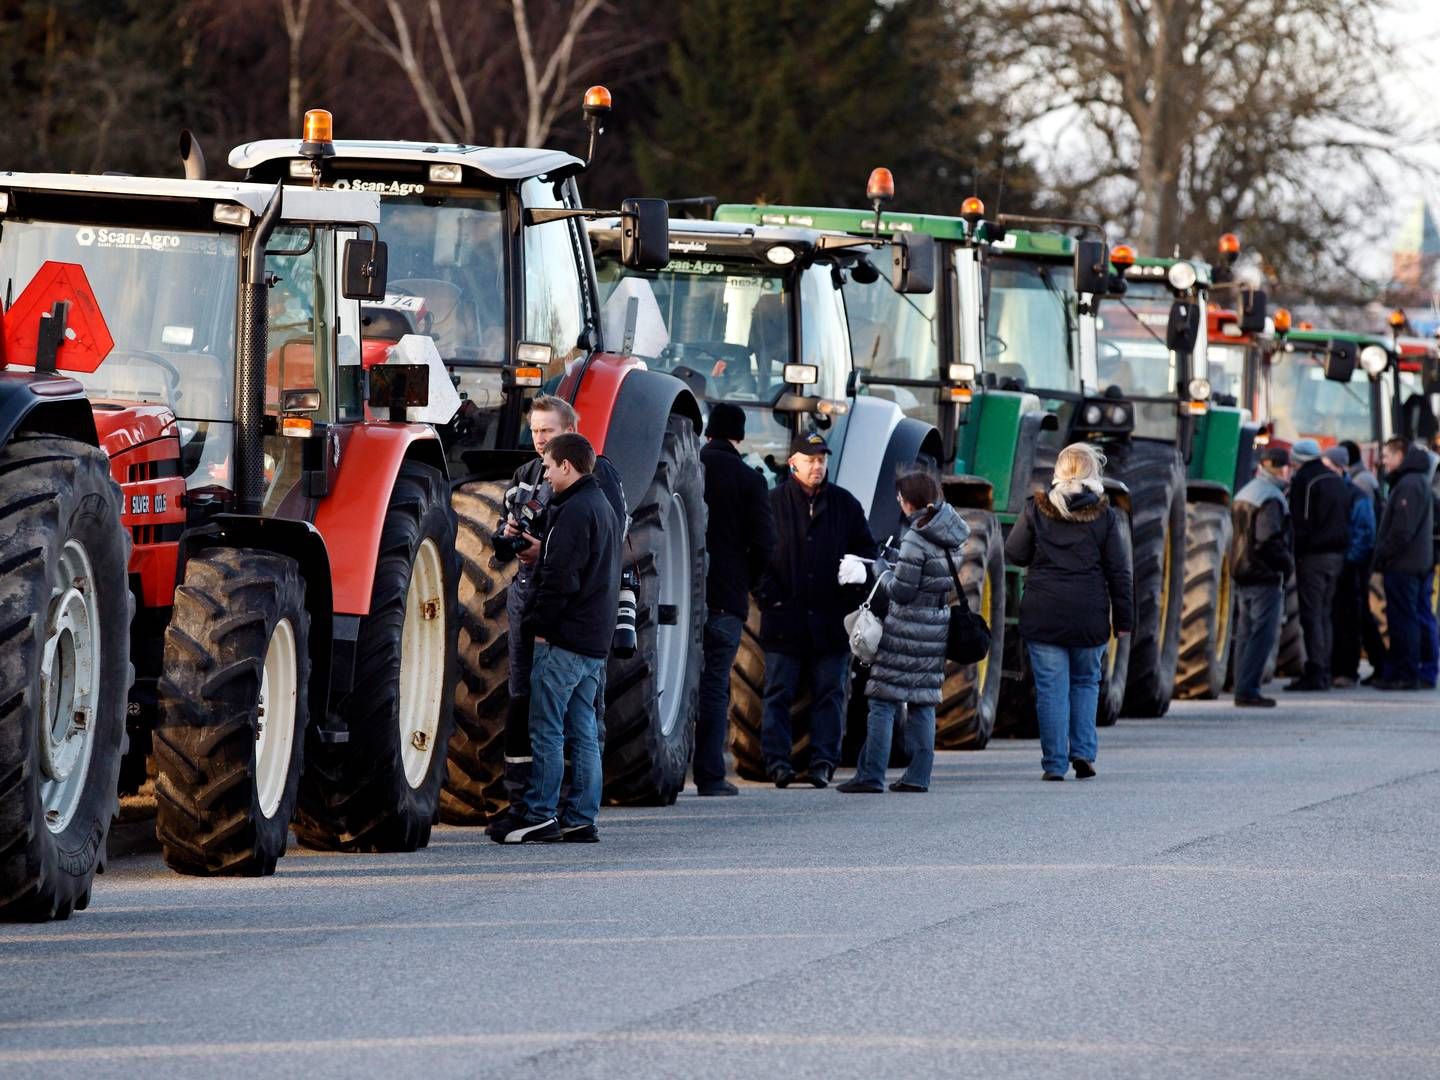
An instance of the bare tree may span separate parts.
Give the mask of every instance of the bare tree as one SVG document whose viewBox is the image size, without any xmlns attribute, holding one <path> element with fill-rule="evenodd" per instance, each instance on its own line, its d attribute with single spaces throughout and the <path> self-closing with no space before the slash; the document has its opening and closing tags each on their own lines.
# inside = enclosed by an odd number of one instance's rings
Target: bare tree
<svg viewBox="0 0 1440 1080">
<path fill-rule="evenodd" d="M 287 114 L 289 122 L 289 130 L 294 131 L 300 128 L 303 106 L 302 96 L 303 46 L 313 0 L 279 0 L 287 39 Z"/>
</svg>

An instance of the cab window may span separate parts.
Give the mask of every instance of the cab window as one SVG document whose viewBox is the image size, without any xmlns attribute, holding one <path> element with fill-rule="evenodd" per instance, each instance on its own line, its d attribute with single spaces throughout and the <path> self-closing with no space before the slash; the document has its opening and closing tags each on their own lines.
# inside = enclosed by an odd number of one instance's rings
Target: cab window
<svg viewBox="0 0 1440 1080">
<path fill-rule="evenodd" d="M 585 296 L 574 221 L 563 220 L 537 225 L 527 225 L 524 230 L 525 288 L 525 340 L 552 345 L 554 356 L 551 379 L 563 373 L 565 365 L 582 354 L 580 339 L 586 327 Z M 565 204 L 555 196 L 552 184 L 531 180 L 522 185 L 522 198 L 527 208 L 559 208 Z"/>
</svg>

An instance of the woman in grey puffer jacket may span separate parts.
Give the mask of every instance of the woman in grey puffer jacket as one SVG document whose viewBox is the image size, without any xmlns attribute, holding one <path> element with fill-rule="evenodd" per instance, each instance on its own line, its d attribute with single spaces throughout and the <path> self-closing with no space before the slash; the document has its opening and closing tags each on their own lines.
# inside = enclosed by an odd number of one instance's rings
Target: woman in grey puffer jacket
<svg viewBox="0 0 1440 1080">
<path fill-rule="evenodd" d="M 836 789 L 844 793 L 882 793 L 895 718 L 900 707 L 906 707 L 905 741 L 912 758 L 901 779 L 889 786 L 893 792 L 924 792 L 928 789 L 934 757 L 935 709 L 942 699 L 950 597 L 956 588 L 949 563 L 959 566 L 959 553 L 970 529 L 953 507 L 943 502 L 940 484 L 932 473 L 913 466 L 897 473 L 897 494 L 906 522 L 893 568 L 882 559 L 874 562 L 879 588 L 889 599 L 878 654 L 871 666 L 866 691 L 868 702 L 867 734 L 854 778 Z"/>
</svg>

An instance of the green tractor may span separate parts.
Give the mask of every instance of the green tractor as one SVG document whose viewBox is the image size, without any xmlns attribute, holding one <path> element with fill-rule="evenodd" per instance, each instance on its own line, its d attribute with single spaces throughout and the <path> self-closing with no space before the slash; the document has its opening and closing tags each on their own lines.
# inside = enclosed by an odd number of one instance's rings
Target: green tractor
<svg viewBox="0 0 1440 1080">
<path fill-rule="evenodd" d="M 850 283 L 844 285 L 855 364 L 852 387 L 858 397 L 887 396 L 934 423 L 941 435 L 947 500 L 993 517 L 1002 534 L 1014 523 L 1034 486 L 1047 482 L 1057 451 L 1072 440 L 1123 437 L 1134 424 L 1134 407 L 1126 400 L 1097 394 L 1094 303 L 1113 286 L 1104 244 L 1051 231 L 1011 226 L 1072 224 L 1012 218 L 986 222 L 982 203 L 972 197 L 958 217 L 888 212 L 878 221 L 861 211 L 787 206 L 722 207 L 717 216 L 728 220 L 830 229 L 865 238 L 931 236 L 937 245 L 940 271 L 935 296 L 923 305 Z M 1003 589 L 998 578 L 1003 544 L 987 577 L 979 609 L 991 622 L 997 662 L 977 666 L 970 692 L 976 704 L 972 717 L 947 700 L 937 718 L 937 746 L 954 749 L 983 747 L 991 735 L 1034 735 L 1034 686 L 1016 624 L 1024 579 L 1023 568 L 1005 566 Z M 1117 717 L 1123 693 L 1130 638 L 1111 643 L 1099 710 L 1103 723 Z M 1130 499 L 1123 484 L 1109 483 L 1111 500 L 1128 515 Z"/>
</svg>

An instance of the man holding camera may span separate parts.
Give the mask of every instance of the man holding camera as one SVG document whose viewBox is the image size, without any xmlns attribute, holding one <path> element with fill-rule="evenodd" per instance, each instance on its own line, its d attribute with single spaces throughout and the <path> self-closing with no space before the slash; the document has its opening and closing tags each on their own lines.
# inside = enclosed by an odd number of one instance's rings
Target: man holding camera
<svg viewBox="0 0 1440 1080">
<path fill-rule="evenodd" d="M 529 781 L 532 762 L 530 731 L 530 683 L 534 641 L 522 626 L 534 589 L 536 571 L 547 526 L 547 512 L 554 490 L 546 480 L 543 455 L 553 437 L 576 431 L 578 416 L 568 401 L 543 394 L 532 401 L 528 418 L 530 431 L 538 456 L 517 469 L 504 499 L 504 523 L 495 538 L 496 559 L 505 563 L 517 558 L 520 565 L 507 593 L 509 669 L 508 676 L 509 702 L 504 740 L 505 784 L 511 804 L 518 802 Z M 626 520 L 625 496 L 618 472 L 605 456 L 597 456 L 593 475 L 620 522 L 622 539 Z M 490 834 L 494 839 L 507 824 L 503 815 L 489 825 Z M 603 715 L 604 672 L 602 668 L 596 709 Z M 602 748 L 603 726 L 599 727 Z"/>
<path fill-rule="evenodd" d="M 603 783 L 596 705 L 614 633 L 619 590 L 621 525 L 594 476 L 595 452 L 587 440 L 577 433 L 561 433 L 548 441 L 543 457 L 551 495 L 544 546 L 535 574 L 532 598 L 521 625 L 534 641 L 529 724 L 533 758 L 528 785 L 522 799 L 499 824 L 498 842 L 518 843 L 542 841 L 597 842 L 596 824 Z M 573 770 L 569 792 L 561 798 L 567 747 Z"/>
</svg>

